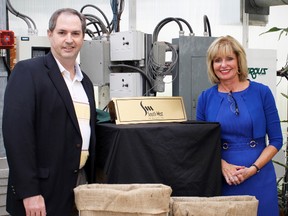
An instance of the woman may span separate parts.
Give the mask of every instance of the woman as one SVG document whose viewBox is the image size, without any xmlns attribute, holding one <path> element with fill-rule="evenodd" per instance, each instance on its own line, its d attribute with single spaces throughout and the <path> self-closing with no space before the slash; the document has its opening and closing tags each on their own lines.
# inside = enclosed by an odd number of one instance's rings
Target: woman
<svg viewBox="0 0 288 216">
<path fill-rule="evenodd" d="M 208 75 L 211 82 L 215 85 L 205 91 L 199 96 L 197 108 L 197 120 L 204 121 L 215 121 L 220 122 L 221 126 L 222 154 L 222 173 L 224 178 L 222 192 L 222 196 L 235 195 L 248 195 L 255 196 L 259 201 L 258 216 L 274 216 L 279 215 L 276 179 L 275 171 L 271 160 L 281 147 L 283 141 L 279 117 L 274 98 L 269 88 L 262 84 L 248 80 L 248 70 L 246 56 L 244 49 L 237 40 L 230 36 L 224 36 L 216 39 L 210 46 L 207 52 L 207 57 Z M 268 135 L 268 144 L 266 144 L 266 135 Z"/>
</svg>

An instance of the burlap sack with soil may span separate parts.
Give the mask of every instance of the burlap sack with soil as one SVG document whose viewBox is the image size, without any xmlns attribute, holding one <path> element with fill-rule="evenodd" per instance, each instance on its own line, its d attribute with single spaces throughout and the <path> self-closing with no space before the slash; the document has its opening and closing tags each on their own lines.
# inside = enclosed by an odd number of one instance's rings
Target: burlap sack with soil
<svg viewBox="0 0 288 216">
<path fill-rule="evenodd" d="M 169 216 L 249 216 L 257 216 L 258 200 L 253 196 L 221 196 L 217 197 L 211 197 L 207 198 L 201 197 L 171 197 L 170 204 L 170 209 Z"/>
<path fill-rule="evenodd" d="M 169 206 L 172 190 L 169 186 L 158 184 L 89 184 L 77 186 L 74 190 L 76 207 L 80 212 L 81 216 L 128 216 L 132 215 L 151 216 L 166 216 L 169 212 Z"/>
</svg>

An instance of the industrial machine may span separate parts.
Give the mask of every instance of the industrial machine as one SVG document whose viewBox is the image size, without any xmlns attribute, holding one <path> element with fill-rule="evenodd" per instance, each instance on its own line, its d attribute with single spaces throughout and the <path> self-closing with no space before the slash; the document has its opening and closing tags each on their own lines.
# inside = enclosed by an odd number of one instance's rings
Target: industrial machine
<svg viewBox="0 0 288 216">
<path fill-rule="evenodd" d="M 209 86 L 208 79 L 206 73 L 206 66 L 205 61 L 207 48 L 214 39 L 211 35 L 211 30 L 209 21 L 207 16 L 204 16 L 204 36 L 200 37 L 196 36 L 188 22 L 181 18 L 168 17 L 159 22 L 155 28 L 153 34 L 150 34 L 135 30 L 125 31 L 122 32 L 109 30 L 109 26 L 103 26 L 104 21 L 100 22 L 98 17 L 92 17 L 89 13 L 88 18 L 90 23 L 99 23 L 98 32 L 98 37 L 93 30 L 89 29 L 88 32 L 91 36 L 91 40 L 86 40 L 80 52 L 80 57 L 81 67 L 88 75 L 98 90 L 98 108 L 106 107 L 105 101 L 108 101 L 114 97 L 137 96 L 157 96 L 157 93 L 161 93 L 165 92 L 166 83 L 164 82 L 166 76 L 171 76 L 172 80 L 173 96 L 182 96 L 190 119 L 195 118 L 192 113 L 195 109 L 195 103 L 192 110 L 192 99 L 196 102 L 199 92 Z M 176 22 L 179 27 L 179 38 L 173 39 L 172 43 L 164 41 L 158 41 L 158 35 L 162 28 L 170 22 Z M 183 24 L 187 27 L 189 34 L 185 37 Z M 84 14 L 83 10 L 89 6 L 85 6 L 80 10 Z M 195 94 L 191 100 L 191 93 Z M 92 6 L 96 9 L 101 12 L 99 8 Z M 196 77 L 198 82 L 193 82 Z M 191 63 L 191 57 L 193 57 L 193 61 Z M 106 21 L 105 16 L 101 13 Z"/>
</svg>

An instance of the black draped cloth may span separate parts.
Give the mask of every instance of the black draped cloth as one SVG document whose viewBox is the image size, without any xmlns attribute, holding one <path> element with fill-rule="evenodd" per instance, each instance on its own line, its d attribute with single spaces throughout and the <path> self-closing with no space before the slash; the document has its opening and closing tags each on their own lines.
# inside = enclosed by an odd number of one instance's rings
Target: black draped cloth
<svg viewBox="0 0 288 216">
<path fill-rule="evenodd" d="M 112 123 L 101 123 L 96 126 L 97 140 L 97 145 L 96 154 L 98 170 L 104 173 L 104 180 L 101 178 L 102 183 L 115 183 L 119 184 L 138 183 L 161 183 L 172 187 L 172 196 L 221 196 L 221 180 L 222 182 L 221 166 L 220 124 L 214 123 L 191 121 L 190 122 L 172 123 L 136 124 L 124 125 L 116 125 Z"/>
</svg>

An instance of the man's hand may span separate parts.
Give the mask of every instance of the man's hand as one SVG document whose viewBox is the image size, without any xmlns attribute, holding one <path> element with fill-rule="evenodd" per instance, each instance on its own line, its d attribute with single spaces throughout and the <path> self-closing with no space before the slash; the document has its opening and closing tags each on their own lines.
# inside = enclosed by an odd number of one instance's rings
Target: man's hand
<svg viewBox="0 0 288 216">
<path fill-rule="evenodd" d="M 23 199 L 23 203 L 25 208 L 26 214 L 26 216 L 45 216 L 46 214 L 46 210 L 44 198 L 40 195 L 35 196 L 31 197 L 30 197 Z"/>
</svg>

